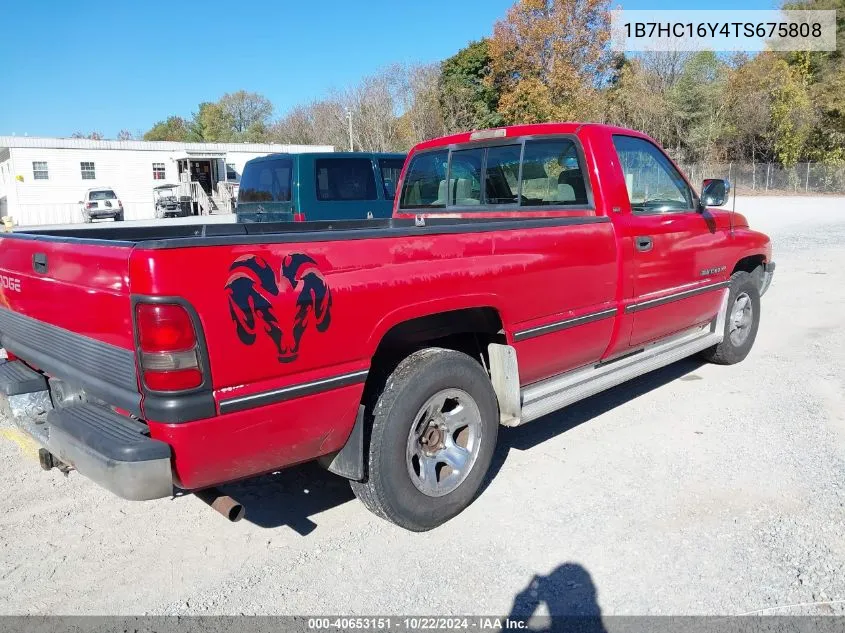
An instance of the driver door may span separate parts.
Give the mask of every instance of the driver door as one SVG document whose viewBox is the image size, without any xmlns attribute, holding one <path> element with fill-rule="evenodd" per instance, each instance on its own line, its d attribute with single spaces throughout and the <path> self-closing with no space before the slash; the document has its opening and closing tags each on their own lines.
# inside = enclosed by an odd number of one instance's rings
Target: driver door
<svg viewBox="0 0 845 633">
<path fill-rule="evenodd" d="M 632 316 L 629 346 L 635 348 L 711 320 L 719 309 L 723 293 L 722 282 L 730 272 L 724 269 L 728 236 L 726 231 L 718 229 L 710 213 L 698 211 L 698 200 L 690 186 L 661 149 L 646 139 L 616 134 L 613 139 L 628 191 L 630 206 L 625 218 L 621 218 L 632 264 L 634 291 L 624 310 Z"/>
</svg>

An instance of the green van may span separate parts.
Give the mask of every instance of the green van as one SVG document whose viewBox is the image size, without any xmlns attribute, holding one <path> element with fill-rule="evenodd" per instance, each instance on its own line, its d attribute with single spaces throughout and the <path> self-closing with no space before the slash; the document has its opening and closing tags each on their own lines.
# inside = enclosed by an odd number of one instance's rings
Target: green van
<svg viewBox="0 0 845 633">
<path fill-rule="evenodd" d="M 370 218 L 389 218 L 392 213 L 394 197 L 406 155 L 394 153 L 328 153 L 274 154 L 247 161 L 241 177 L 236 210 L 239 222 L 266 222 L 344 220 L 358 220 Z"/>
</svg>

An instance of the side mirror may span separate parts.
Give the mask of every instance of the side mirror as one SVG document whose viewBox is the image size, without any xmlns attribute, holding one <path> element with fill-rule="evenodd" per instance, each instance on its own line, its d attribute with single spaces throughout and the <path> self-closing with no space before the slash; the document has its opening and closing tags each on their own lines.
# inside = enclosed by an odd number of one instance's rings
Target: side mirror
<svg viewBox="0 0 845 633">
<path fill-rule="evenodd" d="M 705 179 L 703 183 L 701 198 L 701 203 L 702 207 L 711 206 L 723 206 L 728 200 L 730 192 L 730 185 L 729 181 L 720 179 Z"/>
</svg>

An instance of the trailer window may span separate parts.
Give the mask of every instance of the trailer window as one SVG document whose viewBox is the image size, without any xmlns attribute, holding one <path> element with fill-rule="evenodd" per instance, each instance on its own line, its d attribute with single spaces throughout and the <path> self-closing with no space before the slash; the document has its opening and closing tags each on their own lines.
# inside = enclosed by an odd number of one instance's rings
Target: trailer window
<svg viewBox="0 0 845 633">
<path fill-rule="evenodd" d="M 448 160 L 448 151 L 435 151 L 415 155 L 411 161 L 405 177 L 401 197 L 400 208 L 410 209 L 421 208 L 441 208 L 446 206 L 446 172 Z"/>
<path fill-rule="evenodd" d="M 292 160 L 282 158 L 259 161 L 247 164 L 242 175 L 238 199 L 239 203 L 246 202 L 289 202 L 291 198 L 291 188 Z"/>
<path fill-rule="evenodd" d="M 316 164 L 317 181 L 316 186 L 317 199 L 321 201 L 344 201 L 373 200 L 377 199 L 377 193 L 372 163 L 370 159 L 348 158 L 317 159 Z"/>
<path fill-rule="evenodd" d="M 33 161 L 33 180 L 48 180 L 49 178 L 48 166 L 47 162 L 41 161 Z"/>
</svg>

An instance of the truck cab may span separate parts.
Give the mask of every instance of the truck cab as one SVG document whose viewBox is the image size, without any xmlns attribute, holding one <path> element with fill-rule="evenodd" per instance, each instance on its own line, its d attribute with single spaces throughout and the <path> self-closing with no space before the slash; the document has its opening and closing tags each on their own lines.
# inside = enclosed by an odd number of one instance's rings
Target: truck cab
<svg viewBox="0 0 845 633">
<path fill-rule="evenodd" d="M 355 153 L 324 153 L 274 154 L 252 160 L 246 163 L 241 180 L 236 211 L 239 222 L 277 222 L 300 221 L 353 220 L 390 217 L 399 177 L 405 158 L 405 154 L 359 152 Z"/>
</svg>

